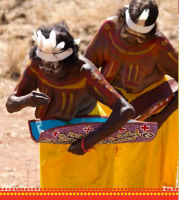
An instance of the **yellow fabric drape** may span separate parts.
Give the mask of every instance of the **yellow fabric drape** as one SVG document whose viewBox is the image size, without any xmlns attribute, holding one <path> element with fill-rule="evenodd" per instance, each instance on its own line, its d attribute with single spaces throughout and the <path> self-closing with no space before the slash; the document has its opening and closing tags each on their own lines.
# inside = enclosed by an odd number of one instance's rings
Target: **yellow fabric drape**
<svg viewBox="0 0 179 200">
<path fill-rule="evenodd" d="M 95 145 L 91 151 L 83 156 L 74 155 L 67 152 L 69 145 L 47 144 L 40 144 L 40 164 L 41 186 L 43 188 L 101 188 L 161 188 L 162 186 L 175 187 L 176 182 L 177 162 L 178 132 L 177 117 L 178 119 L 177 111 L 175 111 L 162 126 L 158 131 L 156 138 L 152 142 L 136 143 Z M 121 90 L 125 97 L 131 101 L 143 93 L 148 91 L 156 87 L 167 80 L 164 77 L 162 80 L 152 85 L 139 94 L 128 94 L 122 88 Z M 109 115 L 112 111 L 107 107 L 98 102 L 97 107 L 89 115 Z"/>
<path fill-rule="evenodd" d="M 40 143 L 40 171 L 41 187 L 44 188 L 93 188 L 97 187 L 100 188 L 104 187 L 105 188 L 109 188 L 113 187 L 114 179 L 114 174 L 115 146 L 111 144 L 103 145 L 95 145 L 90 152 L 82 156 L 78 156 L 67 152 L 69 145 L 65 144 L 46 144 Z M 98 104 L 96 107 L 89 115 L 106 115 L 102 108 Z"/>
<path fill-rule="evenodd" d="M 178 121 L 177 123 L 178 115 L 178 111 L 176 110 L 159 129 L 156 137 L 153 141 L 149 142 L 141 143 L 136 143 L 116 144 L 115 153 L 115 170 L 114 172 L 115 176 L 114 183 L 114 187 L 119 188 L 161 188 L 162 186 L 175 187 L 176 185 L 177 168 L 178 142 Z M 130 94 L 122 89 L 120 90 L 123 94 L 130 102 L 142 94 L 156 87 L 168 79 L 165 76 L 163 79 L 145 89 L 142 93 L 138 94 Z M 111 111 L 109 108 L 101 104 L 100 104 L 105 111 L 107 115 L 110 115 Z"/>
</svg>

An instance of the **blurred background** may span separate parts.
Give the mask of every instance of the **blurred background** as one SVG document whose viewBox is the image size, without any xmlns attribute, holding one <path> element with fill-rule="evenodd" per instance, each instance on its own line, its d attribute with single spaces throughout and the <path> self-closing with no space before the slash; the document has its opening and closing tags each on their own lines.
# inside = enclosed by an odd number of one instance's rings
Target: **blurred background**
<svg viewBox="0 0 179 200">
<path fill-rule="evenodd" d="M 49 25 L 57 22 L 61 20 L 65 20 L 69 26 L 71 34 L 76 38 L 74 39 L 81 38 L 80 50 L 83 55 L 86 47 L 103 21 L 109 17 L 115 15 L 117 9 L 124 5 L 129 4 L 130 0 L 0 0 L 0 102 L 0 160 L 0 187 L 40 187 L 39 168 L 39 145 L 35 143 L 31 140 L 27 121 L 34 118 L 34 108 L 24 108 L 21 112 L 11 114 L 7 113 L 5 106 L 7 98 L 13 91 L 17 83 L 18 79 L 24 70 L 29 58 L 29 53 L 32 41 L 33 29 L 37 30 L 42 25 Z M 178 0 L 155 0 L 158 4 L 160 13 L 158 20 L 158 27 L 167 37 L 176 49 L 178 45 L 177 39 L 178 35 Z"/>
</svg>

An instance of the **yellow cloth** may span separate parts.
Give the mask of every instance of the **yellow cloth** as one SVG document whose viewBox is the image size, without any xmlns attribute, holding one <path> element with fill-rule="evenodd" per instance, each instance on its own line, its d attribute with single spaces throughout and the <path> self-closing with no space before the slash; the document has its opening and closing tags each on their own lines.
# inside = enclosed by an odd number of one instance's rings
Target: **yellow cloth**
<svg viewBox="0 0 179 200">
<path fill-rule="evenodd" d="M 116 144 L 115 155 L 116 153 L 115 166 L 115 172 L 114 187 L 117 188 L 161 188 L 162 186 L 175 187 L 176 183 L 177 170 L 178 138 L 177 109 L 167 120 L 161 127 L 158 131 L 156 138 L 152 141 L 147 143 L 136 143 Z M 142 94 L 156 87 L 168 79 L 165 76 L 163 79 L 145 89 L 142 93 L 138 94 L 130 94 L 121 89 L 121 91 L 123 94 L 130 102 Z M 112 111 L 104 105 L 100 104 L 105 111 L 108 116 Z"/>
<path fill-rule="evenodd" d="M 82 156 L 78 156 L 67 152 L 69 145 L 61 144 L 46 144 L 40 143 L 40 173 L 41 187 L 44 188 L 93 188 L 97 187 L 99 188 L 103 187 L 105 188 L 109 188 L 113 187 L 114 177 L 114 170 L 115 150 L 115 146 L 111 144 L 103 145 L 95 145 L 90 152 Z M 106 115 L 105 113 L 99 105 L 95 106 L 97 107 L 88 115 Z"/>
</svg>

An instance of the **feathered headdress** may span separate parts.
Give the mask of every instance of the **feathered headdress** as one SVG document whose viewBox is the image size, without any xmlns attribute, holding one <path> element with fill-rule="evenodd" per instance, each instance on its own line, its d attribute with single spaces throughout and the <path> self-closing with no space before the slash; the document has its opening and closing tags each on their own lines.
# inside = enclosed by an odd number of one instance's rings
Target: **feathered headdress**
<svg viewBox="0 0 179 200">
<path fill-rule="evenodd" d="M 59 61 L 64 59 L 70 56 L 73 52 L 72 48 L 70 48 L 64 51 L 65 43 L 63 41 L 58 44 L 56 42 L 56 33 L 53 29 L 50 33 L 50 35 L 48 39 L 47 40 L 39 29 L 37 32 L 37 34 L 33 28 L 34 35 L 32 37 L 35 42 L 37 46 L 37 50 L 36 53 L 38 57 L 46 61 L 53 62 Z M 76 44 L 78 44 L 79 46 L 80 40 L 81 39 L 76 39 L 78 40 L 74 40 Z"/>
</svg>

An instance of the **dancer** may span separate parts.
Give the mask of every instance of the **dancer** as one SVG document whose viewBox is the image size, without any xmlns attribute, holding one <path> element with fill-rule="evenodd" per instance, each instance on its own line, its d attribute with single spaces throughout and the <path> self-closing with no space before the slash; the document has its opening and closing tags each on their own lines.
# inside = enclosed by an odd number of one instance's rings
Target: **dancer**
<svg viewBox="0 0 179 200">
<path fill-rule="evenodd" d="M 99 116 L 106 114 L 97 103 L 98 100 L 113 110 L 109 118 L 99 129 L 92 133 L 83 140 L 79 140 L 69 146 L 69 144 L 40 144 L 40 162 L 41 188 L 50 188 L 101 187 L 113 187 L 114 165 L 114 145 L 109 144 L 103 145 L 96 144 L 118 130 L 130 119 L 134 116 L 134 109 L 127 101 L 116 92 L 104 78 L 93 64 L 88 60 L 77 53 L 79 49 L 77 43 L 70 34 L 66 23 L 63 20 L 61 23 L 48 27 L 42 27 L 34 34 L 33 38 L 35 42 L 31 50 L 30 55 L 31 60 L 28 65 L 18 83 L 12 95 L 8 98 L 6 106 L 10 113 L 19 111 L 26 107 L 36 107 L 35 114 L 36 118 L 44 119 L 55 118 L 66 122 L 80 116 L 94 115 Z M 38 88 L 40 92 L 36 91 Z"/>
<path fill-rule="evenodd" d="M 150 143 L 137 143 L 128 145 L 120 144 L 116 146 L 116 150 L 117 154 L 116 163 L 118 163 L 116 168 L 118 176 L 115 176 L 116 180 L 116 187 L 159 187 L 166 186 L 175 187 L 176 182 L 177 164 L 177 122 L 178 94 L 177 90 L 178 72 L 178 55 L 176 51 L 162 32 L 157 29 L 156 21 L 159 13 L 157 4 L 152 0 L 132 0 L 129 5 L 119 9 L 116 16 L 108 18 L 99 29 L 90 43 L 85 53 L 85 57 L 92 61 L 98 68 L 102 67 L 101 72 L 106 79 L 116 90 L 120 94 L 134 106 L 136 112 L 135 119 L 143 121 L 152 121 L 158 123 L 158 134 L 154 141 Z M 110 114 L 110 109 L 107 113 Z M 168 74 L 170 78 L 165 75 Z"/>
</svg>

